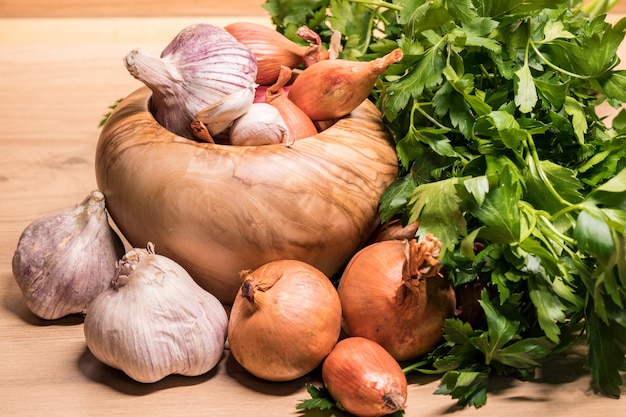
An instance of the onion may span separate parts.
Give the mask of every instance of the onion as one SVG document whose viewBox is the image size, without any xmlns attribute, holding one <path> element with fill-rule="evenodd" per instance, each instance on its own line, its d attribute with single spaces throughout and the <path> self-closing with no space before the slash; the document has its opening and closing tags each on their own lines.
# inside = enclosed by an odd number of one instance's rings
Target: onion
<svg viewBox="0 0 626 417">
<path fill-rule="evenodd" d="M 379 242 L 365 247 L 352 258 L 341 277 L 338 289 L 343 311 L 344 328 L 349 335 L 365 337 L 379 343 L 398 361 L 413 359 L 428 352 L 442 339 L 444 321 L 454 315 L 456 304 L 454 289 L 449 281 L 439 275 L 440 267 L 436 259 L 440 250 L 440 241 L 428 234 L 422 241 L 412 240 L 391 240 Z"/>
<path fill-rule="evenodd" d="M 272 381 L 286 381 L 299 378 L 316 368 L 332 350 L 338 340 L 341 329 L 341 306 L 336 290 L 330 281 L 322 272 L 303 262 L 291 260 L 279 260 L 264 265 L 254 271 L 247 270 L 242 272 L 243 283 L 232 307 L 228 328 L 228 341 L 232 355 L 244 368 L 257 377 Z"/>
<path fill-rule="evenodd" d="M 357 337 L 350 337 L 339 341 L 322 365 L 322 377 L 325 385 L 331 395 L 343 408 L 351 413 L 361 417 L 377 417 L 394 413 L 405 408 L 407 397 L 407 380 L 397 361 L 381 346 L 375 342 L 365 338 Z"/>
</svg>

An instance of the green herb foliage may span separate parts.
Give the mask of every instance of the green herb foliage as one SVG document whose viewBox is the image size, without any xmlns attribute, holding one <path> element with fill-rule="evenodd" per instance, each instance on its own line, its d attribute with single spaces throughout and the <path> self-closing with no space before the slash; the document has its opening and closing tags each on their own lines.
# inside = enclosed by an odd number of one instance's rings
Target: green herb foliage
<svg viewBox="0 0 626 417">
<path fill-rule="evenodd" d="M 445 341 L 419 363 L 408 365 L 406 371 L 442 374 L 436 393 L 450 395 L 462 404 L 480 407 L 486 403 L 488 376 L 499 373 L 530 380 L 538 366 L 582 337 L 588 344 L 588 361 L 594 386 L 608 397 L 620 397 L 621 371 L 626 370 L 624 349 L 626 338 L 626 113 L 621 110 L 610 124 L 598 116 L 595 107 L 604 102 L 618 109 L 626 100 L 626 71 L 615 69 L 619 61 L 616 52 L 624 37 L 626 19 L 611 25 L 596 8 L 565 0 L 296 0 L 268 0 L 265 6 L 279 31 L 296 40 L 295 29 L 304 24 L 319 32 L 327 43 L 334 28 L 344 35 L 342 59 L 372 60 L 400 46 L 405 56 L 380 79 L 371 95 L 394 139 L 402 172 L 380 201 L 380 211 L 383 221 L 400 215 L 406 223 L 418 220 L 421 234 L 433 233 L 444 243 L 443 268 L 457 288 L 480 279 L 485 285 L 480 301 L 485 319 L 471 325 L 455 317 L 445 324 Z"/>
</svg>

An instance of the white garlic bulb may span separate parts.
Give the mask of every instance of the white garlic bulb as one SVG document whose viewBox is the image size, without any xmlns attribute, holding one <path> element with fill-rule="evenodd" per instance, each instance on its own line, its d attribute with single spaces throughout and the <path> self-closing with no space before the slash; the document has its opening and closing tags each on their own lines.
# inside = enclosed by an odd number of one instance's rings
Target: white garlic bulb
<svg viewBox="0 0 626 417">
<path fill-rule="evenodd" d="M 116 261 L 124 254 L 124 247 L 120 238 L 109 224 L 104 195 L 95 189 L 81 203 L 73 207 L 39 218 L 28 225 L 22 233 L 12 260 L 13 275 L 21 291 L 28 308 L 38 317 L 49 320 L 57 319 L 67 315 L 84 313 L 89 302 L 98 294 L 108 287 L 115 269 Z"/>
<path fill-rule="evenodd" d="M 198 111 L 219 101 L 224 97 L 255 86 L 258 65 L 254 54 L 224 29 L 210 24 L 198 23 L 187 27 L 180 31 L 162 52 L 160 57 L 155 56 L 140 48 L 131 51 L 124 60 L 127 69 L 132 76 L 141 81 L 152 90 L 151 110 L 156 120 L 167 129 L 176 134 L 190 139 L 194 137 L 190 125 Z M 244 94 L 243 99 L 234 101 L 248 107 L 253 101 Z M 210 130 L 211 134 L 219 133 Z"/>
<path fill-rule="evenodd" d="M 236 120 L 231 127 L 229 131 L 230 139 L 230 143 L 237 146 L 277 144 L 285 141 L 288 134 L 288 129 L 278 109 L 273 105 L 266 103 L 254 103 L 245 114 Z"/>
<path fill-rule="evenodd" d="M 213 368 L 221 358 L 227 333 L 228 318 L 224 307 L 213 295 L 201 288 L 181 266 L 169 258 L 154 253 L 154 246 L 149 242 L 146 249 L 133 249 L 126 253 L 118 263 L 116 272 L 110 287 L 93 300 L 87 310 L 84 322 L 84 332 L 87 346 L 96 358 L 108 365 L 121 370 L 136 381 L 148 383 L 157 381 L 171 374 L 194 376 L 204 374 Z"/>
</svg>

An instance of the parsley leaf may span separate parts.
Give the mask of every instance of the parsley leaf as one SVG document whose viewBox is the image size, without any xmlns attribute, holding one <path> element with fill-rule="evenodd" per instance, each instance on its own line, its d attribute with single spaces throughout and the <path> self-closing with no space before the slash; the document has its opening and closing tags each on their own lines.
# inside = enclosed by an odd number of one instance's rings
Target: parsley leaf
<svg viewBox="0 0 626 417">
<path fill-rule="evenodd" d="M 577 1 L 573 0 L 351 0 L 305 1 L 266 0 L 278 30 L 288 34 L 291 26 L 306 24 L 329 40 L 330 28 L 338 28 L 345 38 L 341 58 L 360 60 L 376 58 L 399 46 L 405 57 L 380 77 L 369 98 L 378 106 L 396 147 L 400 165 L 399 177 L 381 198 L 380 213 L 384 222 L 396 217 L 420 223 L 420 233 L 433 233 L 443 242 L 442 269 L 458 289 L 478 281 L 484 288 L 480 300 L 483 320 L 470 324 L 455 318 L 445 322 L 443 343 L 413 365 L 406 366 L 407 371 L 443 374 L 436 394 L 450 395 L 463 405 L 479 407 L 486 403 L 489 375 L 504 374 L 527 380 L 547 358 L 568 348 L 578 337 L 586 340 L 593 384 L 605 395 L 619 398 L 626 350 L 626 112 L 622 110 L 609 126 L 594 110 L 603 101 L 619 109 L 626 100 L 626 71 L 617 69 L 617 52 L 626 32 L 626 19 L 608 24 L 603 13 L 615 2 L 608 0 Z"/>
</svg>

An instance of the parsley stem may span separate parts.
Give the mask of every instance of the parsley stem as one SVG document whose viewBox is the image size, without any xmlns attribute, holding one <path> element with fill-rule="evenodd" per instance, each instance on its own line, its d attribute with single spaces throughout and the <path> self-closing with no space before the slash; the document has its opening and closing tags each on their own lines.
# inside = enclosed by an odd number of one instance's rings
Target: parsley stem
<svg viewBox="0 0 626 417">
<path fill-rule="evenodd" d="M 541 211 L 537 218 L 544 221 L 540 223 L 547 228 L 551 232 L 549 236 L 550 240 L 559 246 L 564 249 L 568 246 L 565 244 L 576 245 L 576 240 L 564 234 L 555 227 L 553 223 L 554 219 L 554 216 L 549 216 L 545 211 Z M 559 243 L 564 241 L 566 244 Z M 543 234 L 547 235 L 544 230 Z"/>
<path fill-rule="evenodd" d="M 570 205 L 566 207 L 565 207 L 554 214 L 551 215 L 550 218 L 553 221 L 566 214 L 572 211 L 579 210 L 581 208 L 577 205 Z"/>
<path fill-rule="evenodd" d="M 451 129 L 442 124 L 421 108 L 423 104 L 428 105 L 432 103 L 421 103 L 414 100 L 413 106 L 413 110 L 411 114 L 411 126 L 414 126 L 413 120 L 413 116 L 416 110 L 418 112 L 428 120 L 435 126 L 446 131 L 451 131 Z"/>
<path fill-rule="evenodd" d="M 551 62 L 540 52 L 536 46 L 535 42 L 529 39 L 529 44 L 540 59 L 548 66 L 556 71 L 569 76 L 573 78 L 584 79 L 590 79 L 593 77 L 573 73 L 557 66 Z"/>
<path fill-rule="evenodd" d="M 529 161 L 529 168 L 537 173 L 548 190 L 561 204 L 568 207 L 572 206 L 572 203 L 564 199 L 555 189 L 552 183 L 543 170 L 540 166 L 540 161 L 538 153 L 536 149 L 535 144 L 530 133 L 528 133 L 526 142 L 524 140 L 524 146 L 530 154 Z"/>
<path fill-rule="evenodd" d="M 373 6 L 380 7 L 384 7 L 393 10 L 399 11 L 403 10 L 403 6 L 398 5 L 384 1 L 378 0 L 349 0 L 350 2 L 357 3 L 361 3 Z"/>
</svg>

